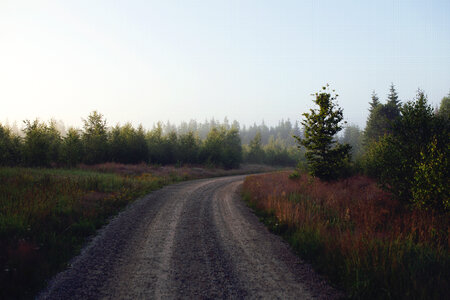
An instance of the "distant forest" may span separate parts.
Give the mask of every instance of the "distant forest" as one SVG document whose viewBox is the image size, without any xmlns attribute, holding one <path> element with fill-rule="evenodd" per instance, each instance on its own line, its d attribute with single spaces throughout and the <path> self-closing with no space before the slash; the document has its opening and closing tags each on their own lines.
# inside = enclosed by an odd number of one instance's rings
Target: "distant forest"
<svg viewBox="0 0 450 300">
<path fill-rule="evenodd" d="M 228 168 L 238 167 L 240 163 L 260 163 L 283 166 L 293 166 L 304 163 L 304 149 L 299 148 L 293 136 L 303 136 L 303 130 L 299 124 L 302 115 L 294 122 L 282 120 L 275 126 L 267 126 L 264 122 L 243 127 L 236 121 L 231 122 L 226 118 L 221 122 L 213 119 L 200 122 L 193 120 L 176 125 L 169 122 L 157 122 L 150 131 L 141 126 L 135 127 L 128 123 L 123 125 L 109 125 L 104 116 L 95 110 L 83 122 L 83 128 L 66 128 L 62 121 L 51 120 L 46 122 L 37 119 L 33 121 L 25 120 L 21 129 L 16 123 L 11 126 L 0 124 L 0 165 L 9 166 L 75 166 L 80 163 L 93 164 L 105 162 L 167 164 L 203 164 Z M 361 167 L 363 155 L 372 149 L 368 146 L 384 135 L 392 133 L 395 123 L 403 113 L 402 109 L 408 108 L 409 102 L 402 105 L 392 84 L 385 104 L 382 104 L 374 91 L 370 102 L 369 115 L 364 131 L 355 125 L 346 125 L 342 134 L 336 137 L 339 143 L 348 143 L 351 147 L 352 161 Z M 441 106 L 433 112 L 429 109 L 432 114 L 448 115 L 450 96 L 442 98 Z M 422 93 L 424 104 L 427 107 L 426 98 Z"/>
<path fill-rule="evenodd" d="M 4 150 L 0 156 L 0 165 L 49 166 L 73 166 L 79 163 L 92 164 L 110 161 L 121 163 L 135 163 L 146 162 L 154 164 L 201 164 L 229 168 L 237 167 L 241 162 L 288 166 L 294 166 L 302 156 L 298 149 L 292 136 L 301 134 L 298 123 L 293 124 L 288 120 L 281 120 L 277 126 L 268 126 L 263 123 L 247 127 L 240 125 L 238 121 L 229 122 L 226 118 L 221 122 L 214 119 L 198 122 L 194 120 L 177 124 L 159 122 L 149 131 L 140 126 L 136 128 L 129 124 L 110 126 L 102 114 L 94 110 L 85 120 L 83 129 L 67 128 L 62 121 L 51 120 L 47 122 L 25 120 L 21 130 L 17 124 L 0 126 L 0 149 Z"/>
</svg>

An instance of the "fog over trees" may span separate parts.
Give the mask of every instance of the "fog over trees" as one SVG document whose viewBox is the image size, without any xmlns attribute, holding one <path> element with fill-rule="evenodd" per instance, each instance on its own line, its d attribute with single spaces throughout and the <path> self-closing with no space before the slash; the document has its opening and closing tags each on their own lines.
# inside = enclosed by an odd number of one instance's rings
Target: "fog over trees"
<svg viewBox="0 0 450 300">
<path fill-rule="evenodd" d="M 111 125 L 101 113 L 94 111 L 83 121 L 83 128 L 66 127 L 61 121 L 24 120 L 20 131 L 16 123 L 11 126 L 0 124 L 0 166 L 71 167 L 81 163 L 90 164 L 113 162 L 128 164 L 143 163 L 160 164 L 200 164 L 228 168 L 236 168 L 243 162 L 306 168 L 304 147 L 298 146 L 294 137 L 305 138 L 304 123 L 300 126 L 299 121 L 281 120 L 276 126 L 267 126 L 264 122 L 247 126 L 235 121 L 210 119 L 202 122 L 194 120 L 177 124 L 158 122 L 150 130 L 139 126 L 135 127 L 128 123 Z M 331 133 L 333 137 L 331 143 L 348 144 L 350 157 L 345 166 L 346 170 L 336 173 L 345 174 L 365 173 L 374 178 L 397 197 L 420 206 L 430 206 L 449 210 L 450 204 L 441 200 L 449 198 L 449 130 L 450 94 L 443 97 L 439 108 L 429 106 L 425 92 L 418 90 L 415 99 L 401 102 L 393 83 L 384 101 L 373 91 L 369 101 L 369 114 L 364 131 L 355 125 L 345 125 L 342 134 Z"/>
</svg>

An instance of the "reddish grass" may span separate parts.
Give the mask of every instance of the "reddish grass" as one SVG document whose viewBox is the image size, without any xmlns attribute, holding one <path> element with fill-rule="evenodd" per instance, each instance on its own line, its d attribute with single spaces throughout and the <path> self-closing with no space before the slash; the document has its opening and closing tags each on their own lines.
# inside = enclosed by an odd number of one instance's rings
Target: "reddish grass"
<svg viewBox="0 0 450 300">
<path fill-rule="evenodd" d="M 321 270 L 333 277 L 354 297 L 391 297 L 395 295 L 410 296 L 420 298 L 431 293 L 441 295 L 448 278 L 449 246 L 449 217 L 432 211 L 412 210 L 392 198 L 390 194 L 378 188 L 374 181 L 364 176 L 358 176 L 332 183 L 323 182 L 304 174 L 297 179 L 289 179 L 289 171 L 269 174 L 249 176 L 245 181 L 243 189 L 253 206 L 258 210 L 272 213 L 281 224 L 285 224 L 289 229 L 291 241 L 300 252 L 317 263 Z M 404 284 L 409 276 L 411 281 L 402 288 L 396 288 L 392 285 Z M 429 276 L 428 271 L 434 274 L 423 284 L 418 282 Z M 384 289 L 378 295 L 375 289 Z M 442 264 L 436 268 L 429 264 Z"/>
<path fill-rule="evenodd" d="M 145 174 L 153 174 L 151 175 L 165 178 L 170 177 L 175 177 L 186 180 L 187 179 L 196 179 L 223 176 L 243 174 L 257 173 L 274 171 L 280 168 L 254 164 L 242 164 L 239 169 L 231 169 L 209 168 L 202 165 L 187 165 L 179 166 L 167 165 L 163 166 L 155 165 L 151 165 L 144 163 L 132 165 L 130 164 L 123 164 L 111 162 L 107 163 L 92 165 L 86 165 L 82 164 L 78 166 L 79 169 L 98 172 L 111 173 L 128 176 L 133 176 Z"/>
</svg>

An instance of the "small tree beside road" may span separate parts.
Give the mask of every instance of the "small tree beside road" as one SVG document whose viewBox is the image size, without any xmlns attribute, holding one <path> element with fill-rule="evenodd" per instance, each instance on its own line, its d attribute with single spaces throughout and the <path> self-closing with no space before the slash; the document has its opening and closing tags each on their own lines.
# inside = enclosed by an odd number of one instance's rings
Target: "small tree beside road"
<svg viewBox="0 0 450 300">
<path fill-rule="evenodd" d="M 337 179 L 344 174 L 345 167 L 349 160 L 351 147 L 347 144 L 339 144 L 334 137 L 344 127 L 340 124 L 343 119 L 343 110 L 334 102 L 338 96 L 333 89 L 330 93 L 328 84 L 320 92 L 316 93 L 314 103 L 320 107 L 317 109 L 310 109 L 310 113 L 304 113 L 305 120 L 301 121 L 304 128 L 304 138 L 294 136 L 299 144 L 299 147 L 304 146 L 306 149 L 306 157 L 310 174 L 323 180 L 328 181 Z"/>
</svg>

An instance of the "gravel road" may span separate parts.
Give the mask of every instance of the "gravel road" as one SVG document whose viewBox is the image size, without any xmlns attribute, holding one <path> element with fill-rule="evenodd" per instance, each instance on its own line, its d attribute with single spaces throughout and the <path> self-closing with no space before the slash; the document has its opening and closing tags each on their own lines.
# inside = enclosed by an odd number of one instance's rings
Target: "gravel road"
<svg viewBox="0 0 450 300">
<path fill-rule="evenodd" d="M 264 298 L 273 299 L 335 299 L 341 295 L 312 271 L 311 267 L 298 259 L 291 251 L 286 243 L 266 229 L 240 199 L 239 192 L 244 176 L 234 176 L 222 178 L 191 181 L 166 187 L 150 194 L 133 203 L 103 228 L 72 262 L 71 267 L 56 276 L 38 298 L 43 299 L 171 299 L 175 298 L 198 299 L 215 299 L 219 298 L 246 299 Z"/>
</svg>

